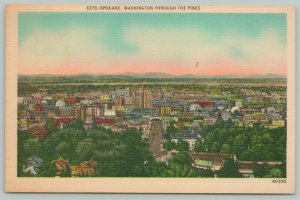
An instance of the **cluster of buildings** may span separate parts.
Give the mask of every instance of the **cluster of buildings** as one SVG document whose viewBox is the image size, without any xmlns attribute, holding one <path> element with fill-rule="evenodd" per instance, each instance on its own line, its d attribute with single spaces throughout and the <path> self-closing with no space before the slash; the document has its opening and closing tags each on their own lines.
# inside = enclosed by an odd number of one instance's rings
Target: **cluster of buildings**
<svg viewBox="0 0 300 200">
<path fill-rule="evenodd" d="M 225 153 L 190 153 L 190 157 L 191 165 L 194 168 L 199 169 L 210 170 L 214 172 L 220 170 L 224 164 L 226 160 L 232 159 L 235 163 L 236 161 L 240 174 L 244 177 L 249 178 L 253 178 L 254 176 L 254 172 L 255 168 L 260 167 L 277 168 L 281 167 L 282 163 L 283 162 L 277 161 L 258 162 L 256 161 L 243 161 L 237 160 L 235 154 Z"/>
<path fill-rule="evenodd" d="M 153 123 L 152 120 L 159 120 L 160 126 L 158 135 L 153 138 L 160 138 L 161 142 L 152 142 L 158 145 L 162 146 L 163 140 L 163 136 L 168 126 L 172 125 L 176 127 L 179 131 L 171 135 L 171 140 L 175 142 L 179 140 L 183 140 L 188 142 L 190 146 L 190 151 L 193 151 L 196 142 L 201 139 L 201 131 L 204 126 L 215 124 L 218 120 L 227 123 L 232 123 L 237 126 L 253 127 L 255 124 L 269 128 L 285 127 L 286 121 L 286 96 L 277 94 L 272 95 L 252 93 L 244 99 L 235 99 L 224 95 L 223 98 L 209 97 L 206 95 L 197 95 L 197 93 L 190 91 L 184 91 L 180 93 L 177 91 L 152 89 L 148 87 L 142 87 L 138 88 L 118 88 L 112 91 L 100 91 L 96 93 L 92 93 L 75 95 L 67 95 L 63 94 L 49 95 L 46 89 L 40 89 L 36 93 L 24 95 L 18 97 L 18 129 L 31 132 L 32 136 L 37 137 L 43 137 L 49 132 L 45 126 L 47 119 L 54 119 L 56 128 L 63 128 L 65 124 L 77 119 L 84 121 L 84 127 L 88 130 L 94 126 L 100 125 L 111 129 L 116 132 L 122 132 L 130 128 L 142 129 L 146 138 L 154 134 L 152 124 L 157 125 L 157 122 Z M 158 151 L 156 147 L 151 147 L 157 151 Z"/>
<path fill-rule="evenodd" d="M 18 106 L 18 130 L 30 132 L 32 137 L 43 137 L 49 133 L 49 129 L 46 125 L 47 120 L 53 119 L 55 123 L 55 127 L 62 129 L 64 125 L 78 119 L 82 120 L 87 131 L 95 126 L 102 126 L 119 133 L 131 128 L 141 129 L 149 142 L 150 148 L 156 158 L 164 160 L 165 154 L 163 145 L 165 141 L 164 136 L 168 127 L 173 126 L 177 131 L 171 134 L 170 140 L 176 143 L 181 140 L 188 142 L 192 160 L 194 167 L 203 166 L 214 170 L 224 155 L 216 156 L 208 159 L 207 155 L 194 155 L 194 148 L 197 142 L 203 142 L 202 135 L 202 131 L 203 127 L 214 124 L 218 121 L 244 127 L 252 127 L 256 125 L 271 129 L 286 126 L 286 93 L 281 93 L 268 94 L 252 91 L 247 91 L 245 98 L 234 98 L 225 92 L 221 96 L 211 96 L 198 92 L 183 90 L 182 92 L 165 89 L 157 89 L 146 87 L 134 88 L 117 88 L 112 91 L 100 91 L 93 93 L 68 95 L 64 94 L 49 95 L 46 89 L 40 89 L 34 93 L 25 95 L 19 96 L 17 100 Z M 254 163 L 240 163 L 240 165 L 247 166 Z"/>
</svg>

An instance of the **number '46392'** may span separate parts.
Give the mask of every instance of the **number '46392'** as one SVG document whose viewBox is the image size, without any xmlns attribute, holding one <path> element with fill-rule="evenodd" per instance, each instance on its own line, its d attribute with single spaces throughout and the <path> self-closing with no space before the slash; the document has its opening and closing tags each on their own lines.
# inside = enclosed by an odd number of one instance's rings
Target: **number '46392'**
<svg viewBox="0 0 300 200">
<path fill-rule="evenodd" d="M 273 178 L 272 183 L 287 183 L 286 179 L 274 179 Z"/>
</svg>

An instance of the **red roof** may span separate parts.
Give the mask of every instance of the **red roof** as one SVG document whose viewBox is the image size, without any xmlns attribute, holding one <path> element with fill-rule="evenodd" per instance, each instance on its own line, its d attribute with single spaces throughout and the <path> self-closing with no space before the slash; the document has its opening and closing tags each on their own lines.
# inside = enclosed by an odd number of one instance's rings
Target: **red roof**
<svg viewBox="0 0 300 200">
<path fill-rule="evenodd" d="M 39 130 L 35 132 L 34 132 L 31 134 L 32 136 L 40 138 L 46 136 L 48 132 L 46 129 L 41 129 L 43 130 Z"/>
<path fill-rule="evenodd" d="M 45 125 L 37 125 L 39 126 L 35 126 L 30 130 L 31 136 L 40 138 L 45 136 L 46 134 L 47 136 L 48 131 Z"/>
<path fill-rule="evenodd" d="M 196 101 L 195 104 L 197 104 L 203 107 L 210 107 L 214 106 L 214 102 L 206 101 Z"/>
<path fill-rule="evenodd" d="M 97 119 L 96 122 L 98 124 L 114 124 L 115 122 L 115 120 L 113 119 Z"/>
<path fill-rule="evenodd" d="M 40 105 L 35 105 L 34 107 L 34 111 L 37 112 L 43 111 L 42 110 L 42 106 Z"/>
<path fill-rule="evenodd" d="M 73 121 L 73 119 L 71 118 L 61 118 L 59 119 L 55 119 L 55 125 L 57 128 L 62 124 L 69 123 Z"/>
<path fill-rule="evenodd" d="M 34 94 L 33 93 L 32 98 L 37 99 L 42 99 L 42 96 L 39 94 Z"/>
<path fill-rule="evenodd" d="M 65 97 L 64 99 L 68 104 L 73 105 L 77 103 L 76 98 L 74 97 Z"/>
</svg>

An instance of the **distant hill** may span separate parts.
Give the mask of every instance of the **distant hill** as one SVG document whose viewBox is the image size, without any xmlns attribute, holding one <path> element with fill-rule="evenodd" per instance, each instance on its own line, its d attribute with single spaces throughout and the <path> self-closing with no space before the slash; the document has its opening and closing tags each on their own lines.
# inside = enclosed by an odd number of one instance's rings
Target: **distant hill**
<svg viewBox="0 0 300 200">
<path fill-rule="evenodd" d="M 278 79 L 287 78 L 283 75 L 273 74 L 268 74 L 248 76 L 229 75 L 217 76 L 205 76 L 188 74 L 180 75 L 176 75 L 164 73 L 152 72 L 140 74 L 136 73 L 132 73 L 128 72 L 130 73 L 125 73 L 116 75 L 112 74 L 91 74 L 69 75 L 19 75 L 18 78 L 20 82 L 37 81 L 88 81 L 111 80 L 131 80 L 138 79 L 136 80 L 145 79 Z"/>
<path fill-rule="evenodd" d="M 251 77 L 253 78 L 286 78 L 286 75 L 274 74 L 264 74 L 262 75 L 255 75 Z"/>
</svg>

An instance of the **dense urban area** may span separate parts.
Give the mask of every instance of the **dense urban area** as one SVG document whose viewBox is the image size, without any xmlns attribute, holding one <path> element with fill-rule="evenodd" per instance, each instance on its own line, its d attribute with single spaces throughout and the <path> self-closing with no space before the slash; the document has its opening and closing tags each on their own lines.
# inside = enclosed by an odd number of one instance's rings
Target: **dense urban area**
<svg viewBox="0 0 300 200">
<path fill-rule="evenodd" d="M 258 178 L 286 178 L 287 93 L 286 79 L 280 78 L 174 78 L 136 78 L 128 76 L 104 76 L 83 75 L 79 76 L 20 76 L 18 83 L 18 177 L 171 177 Z"/>
</svg>

